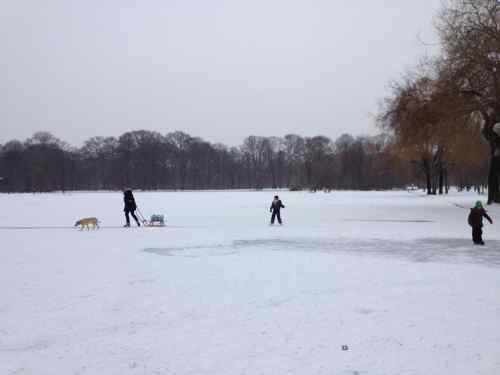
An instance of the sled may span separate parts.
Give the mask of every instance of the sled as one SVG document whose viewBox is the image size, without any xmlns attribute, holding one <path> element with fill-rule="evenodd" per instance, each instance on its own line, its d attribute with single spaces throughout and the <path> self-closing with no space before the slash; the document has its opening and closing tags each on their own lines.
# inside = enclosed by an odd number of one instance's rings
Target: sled
<svg viewBox="0 0 500 375">
<path fill-rule="evenodd" d="M 144 223 L 145 226 L 154 227 L 163 227 L 166 225 L 164 215 L 154 214 L 155 215 L 151 215 L 150 220 L 145 220 Z"/>
</svg>

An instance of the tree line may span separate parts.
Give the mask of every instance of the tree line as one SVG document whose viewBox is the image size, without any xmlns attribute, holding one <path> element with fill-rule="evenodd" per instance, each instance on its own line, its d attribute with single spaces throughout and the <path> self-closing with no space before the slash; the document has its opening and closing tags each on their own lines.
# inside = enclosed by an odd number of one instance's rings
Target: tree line
<svg viewBox="0 0 500 375">
<path fill-rule="evenodd" d="M 291 134 L 281 137 L 247 136 L 240 147 L 228 147 L 222 144 L 213 144 L 180 131 L 173 132 L 163 135 L 157 132 L 141 130 L 124 133 L 119 137 L 93 137 L 84 142 L 82 147 L 74 148 L 47 132 L 39 132 L 24 141 L 12 140 L 0 146 L 0 187 L 3 192 L 38 192 L 80 190 L 113 190 L 125 187 L 150 190 L 161 189 L 181 190 L 190 189 L 289 188 L 293 190 L 372 189 L 386 189 L 406 186 L 412 178 L 401 161 L 391 157 L 387 147 L 388 139 L 384 135 L 357 137 L 345 134 L 334 141 L 324 136 L 307 137 Z"/>
<path fill-rule="evenodd" d="M 500 174 L 500 3 L 496 0 L 448 0 L 437 15 L 435 22 L 439 37 L 440 51 L 437 57 L 422 59 L 413 70 L 400 79 L 392 83 L 392 93 L 384 101 L 379 117 L 379 126 L 390 134 L 392 154 L 418 167 L 424 179 L 428 194 L 442 193 L 446 188 L 446 181 L 449 177 L 450 171 L 454 170 L 456 182 L 460 186 L 477 185 L 487 180 L 488 192 L 488 203 L 500 202 L 499 178 Z"/>
<path fill-rule="evenodd" d="M 243 189 L 288 188 L 292 190 L 382 190 L 422 184 L 419 167 L 394 153 L 393 138 L 384 133 L 374 136 L 353 136 L 345 133 L 333 141 L 326 136 L 304 137 L 294 134 L 278 137 L 247 136 L 239 147 L 229 147 L 219 143 L 214 144 L 180 131 L 171 132 L 165 135 L 153 131 L 142 130 L 123 133 L 120 137 L 91 137 L 80 147 L 73 147 L 47 132 L 38 132 L 24 141 L 12 140 L 0 146 L 0 190 L 4 192 L 34 192 L 96 190 L 117 190 L 126 187 L 149 190 L 165 189 L 172 190 L 199 189 Z M 445 185 L 452 183 L 469 188 L 480 185 L 484 179 L 481 171 L 471 164 L 464 164 L 457 167 L 450 165 L 450 176 Z"/>
</svg>

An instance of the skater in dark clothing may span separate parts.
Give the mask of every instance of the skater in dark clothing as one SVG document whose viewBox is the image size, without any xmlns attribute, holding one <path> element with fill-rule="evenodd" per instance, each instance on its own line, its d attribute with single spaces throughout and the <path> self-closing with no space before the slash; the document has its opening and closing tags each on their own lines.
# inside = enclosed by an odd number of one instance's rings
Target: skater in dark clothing
<svg viewBox="0 0 500 375">
<path fill-rule="evenodd" d="M 472 227 L 472 231 L 473 243 L 476 245 L 484 245 L 482 237 L 483 217 L 487 219 L 491 224 L 494 224 L 492 220 L 486 212 L 486 211 L 483 207 L 481 202 L 477 201 L 474 208 L 472 208 L 468 217 L 468 224 Z"/>
<path fill-rule="evenodd" d="M 125 227 L 130 227 L 130 220 L 129 215 L 130 213 L 138 225 L 136 226 L 140 226 L 140 222 L 135 214 L 135 211 L 137 208 L 135 200 L 131 190 L 130 189 L 126 189 L 125 191 L 124 189 L 124 209 L 126 221 Z"/>
<path fill-rule="evenodd" d="M 277 216 L 278 222 L 281 226 L 282 222 L 280 212 L 281 208 L 285 208 L 278 196 L 275 196 L 270 207 L 270 212 L 272 212 L 271 220 L 270 224 L 274 224 L 275 219 Z"/>
</svg>

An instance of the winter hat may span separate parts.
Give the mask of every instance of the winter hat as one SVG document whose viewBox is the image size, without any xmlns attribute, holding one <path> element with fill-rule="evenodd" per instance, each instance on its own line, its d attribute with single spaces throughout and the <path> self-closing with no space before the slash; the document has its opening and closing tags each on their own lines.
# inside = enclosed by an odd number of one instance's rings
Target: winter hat
<svg viewBox="0 0 500 375">
<path fill-rule="evenodd" d="M 477 201 L 475 204 L 475 208 L 483 208 L 482 202 L 481 201 Z"/>
</svg>

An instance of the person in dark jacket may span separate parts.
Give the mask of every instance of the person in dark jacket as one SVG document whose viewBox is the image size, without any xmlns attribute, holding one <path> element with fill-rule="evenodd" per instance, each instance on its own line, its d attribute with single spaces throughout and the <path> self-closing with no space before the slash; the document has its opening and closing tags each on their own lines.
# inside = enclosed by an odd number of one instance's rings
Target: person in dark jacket
<svg viewBox="0 0 500 375">
<path fill-rule="evenodd" d="M 130 189 L 126 189 L 125 191 L 124 189 L 124 209 L 126 221 L 125 227 L 130 227 L 130 220 L 129 215 L 130 213 L 138 225 L 136 226 L 140 226 L 140 222 L 135 214 L 137 207 L 134 197 L 131 190 Z"/>
<path fill-rule="evenodd" d="M 280 214 L 280 212 L 281 208 L 285 208 L 278 196 L 276 195 L 274 198 L 270 207 L 270 212 L 272 212 L 271 220 L 270 224 L 274 224 L 275 219 L 277 216 L 278 222 L 281 226 L 282 220 Z"/>
<path fill-rule="evenodd" d="M 483 207 L 481 202 L 477 201 L 474 208 L 472 208 L 468 217 L 468 224 L 472 227 L 472 231 L 473 243 L 476 245 L 484 245 L 482 237 L 483 217 L 487 219 L 491 224 L 494 224 L 492 220 L 486 212 L 486 211 Z"/>
</svg>

